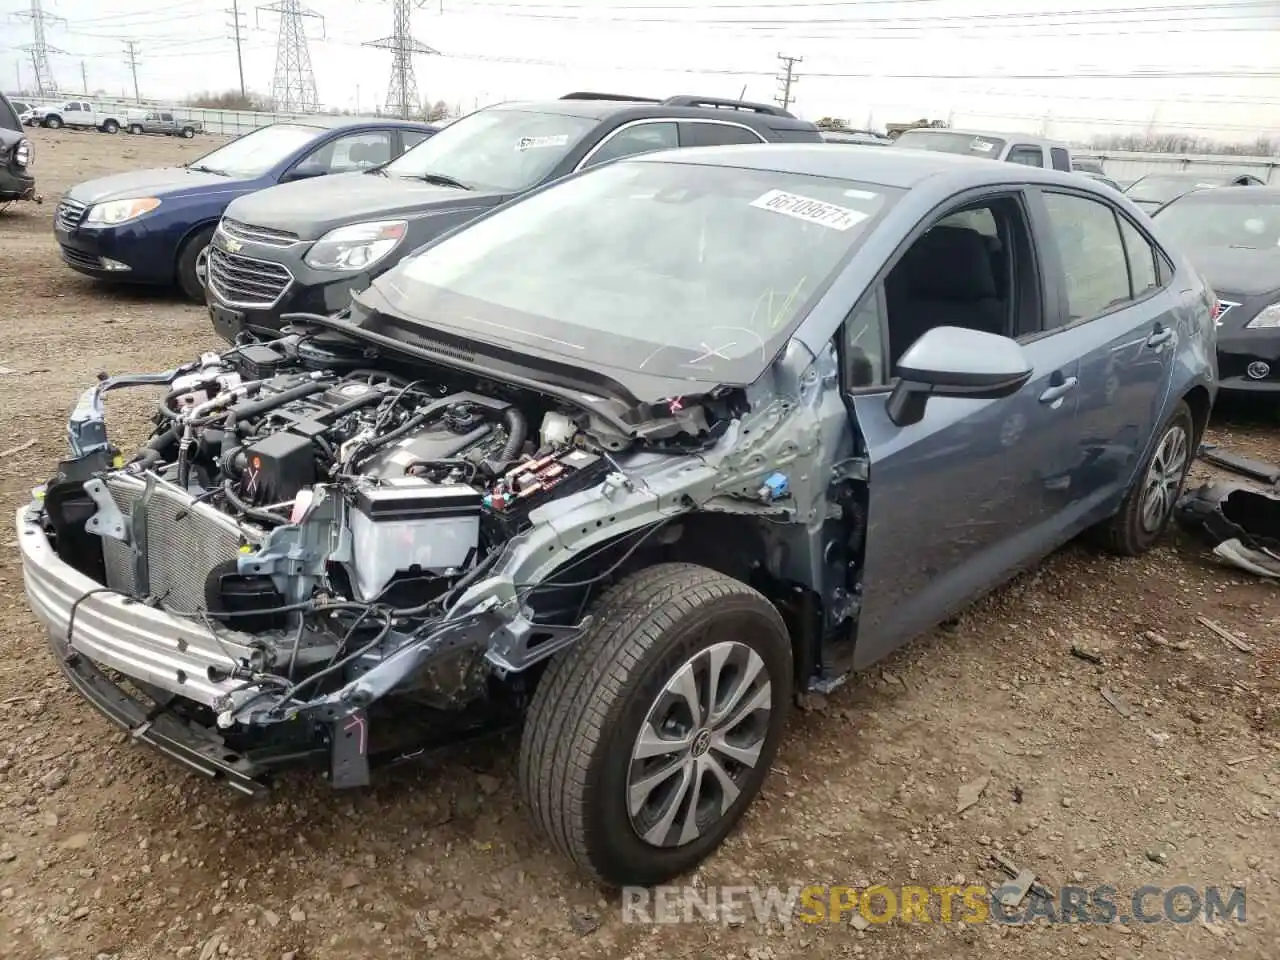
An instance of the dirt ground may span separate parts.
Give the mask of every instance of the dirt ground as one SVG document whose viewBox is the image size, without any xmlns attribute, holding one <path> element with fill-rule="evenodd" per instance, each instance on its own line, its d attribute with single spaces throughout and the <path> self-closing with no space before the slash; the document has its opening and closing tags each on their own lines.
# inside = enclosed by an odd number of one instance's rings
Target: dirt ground
<svg viewBox="0 0 1280 960">
<path fill-rule="evenodd" d="M 1175 532 L 1147 558 L 1121 561 L 1076 545 L 837 692 L 797 712 L 772 777 L 742 826 L 690 882 L 698 885 L 999 883 L 1007 879 L 987 859 L 994 849 L 1050 886 L 1245 886 L 1248 918 L 1244 925 L 915 924 L 636 925 L 622 923 L 618 897 L 583 882 L 532 832 L 519 805 L 510 739 L 389 773 L 367 792 L 337 794 L 313 780 L 289 779 L 273 800 L 251 804 L 130 743 L 66 687 L 26 606 L 13 534 L 0 534 L 0 957 L 354 960 L 366 957 L 718 957 L 1011 958 L 1277 957 L 1280 950 L 1280 721 L 1276 710 L 1280 620 L 1278 589 L 1226 568 Z M 35 131 L 37 170 L 45 204 L 13 206 L 0 219 L 0 469 L 0 506 L 8 519 L 63 451 L 65 412 L 96 373 L 162 369 L 215 345 L 203 311 L 168 294 L 105 289 L 61 265 L 49 222 L 61 189 L 94 175 L 194 158 L 210 143 Z M 1211 440 L 1280 462 L 1280 418 L 1243 409 L 1215 421 Z M 136 431 L 148 403 L 135 395 L 112 405 L 113 424 Z M 1199 624 L 1201 615 L 1246 638 L 1255 650 L 1242 653 Z M 959 787 L 989 777 L 977 803 L 957 813 Z M 1072 645 L 1097 652 L 1101 664 L 1072 655 Z M 1101 696 L 1106 687 L 1128 716 Z"/>
</svg>

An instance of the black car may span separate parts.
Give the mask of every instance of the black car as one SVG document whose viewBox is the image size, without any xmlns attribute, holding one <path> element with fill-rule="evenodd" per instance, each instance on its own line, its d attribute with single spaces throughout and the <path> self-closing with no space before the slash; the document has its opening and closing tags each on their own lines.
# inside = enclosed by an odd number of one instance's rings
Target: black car
<svg viewBox="0 0 1280 960">
<path fill-rule="evenodd" d="M 35 198 L 35 178 L 31 171 L 33 148 L 11 103 L 4 94 L 0 92 L 0 204 Z"/>
<path fill-rule="evenodd" d="M 1261 186 L 1265 183 L 1256 176 L 1245 174 L 1218 173 L 1161 173 L 1142 176 L 1127 187 L 1125 192 L 1129 199 L 1141 208 L 1151 212 L 1179 197 L 1196 190 L 1233 186 Z"/>
<path fill-rule="evenodd" d="M 1258 187 L 1247 190 L 1202 190 L 1186 194 L 1163 207 L 1154 217 L 1158 230 L 1187 255 L 1219 297 L 1216 317 L 1220 390 L 1240 393 L 1267 394 L 1280 399 L 1280 187 Z"/>
<path fill-rule="evenodd" d="M 326 177 L 324 182 L 285 184 L 234 200 L 228 207 L 211 244 L 207 290 L 211 319 L 218 334 L 231 341 L 242 331 L 277 331 L 291 312 L 332 313 L 347 308 L 351 295 L 419 247 L 505 201 L 578 170 L 624 156 L 671 148 L 771 142 L 823 142 L 818 127 L 776 106 L 695 96 L 675 96 L 665 100 L 579 91 L 555 101 L 493 105 L 458 119 L 395 161 L 364 172 Z"/>
</svg>

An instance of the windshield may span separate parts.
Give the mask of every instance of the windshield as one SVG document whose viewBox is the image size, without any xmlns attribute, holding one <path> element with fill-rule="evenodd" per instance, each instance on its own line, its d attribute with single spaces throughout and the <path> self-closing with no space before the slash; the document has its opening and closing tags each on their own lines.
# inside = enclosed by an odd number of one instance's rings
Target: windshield
<svg viewBox="0 0 1280 960">
<path fill-rule="evenodd" d="M 322 131 L 318 127 L 288 124 L 274 124 L 253 131 L 188 164 L 189 168 L 206 170 L 247 179 L 263 175 L 300 148 L 314 140 Z"/>
<path fill-rule="evenodd" d="M 408 178 L 419 178 L 430 175 L 452 179 L 469 189 L 506 193 L 527 190 L 544 179 L 556 165 L 586 134 L 597 126 L 597 121 L 567 115 L 511 109 L 490 108 L 469 115 L 450 124 L 382 169 L 389 175 Z"/>
<path fill-rule="evenodd" d="M 1174 245 L 1190 248 L 1226 248 L 1273 249 L 1280 247 L 1280 198 L 1223 198 L 1224 190 L 1178 200 L 1159 210 L 1156 217 L 1161 230 Z"/>
<path fill-rule="evenodd" d="M 875 216 L 894 202 L 901 190 L 834 179 L 722 166 L 630 160 L 605 165 L 506 207 L 402 263 L 373 284 L 396 315 L 480 341 L 548 353 L 577 366 L 716 384 L 748 384 L 764 371 L 847 254 L 860 244 Z"/>
<path fill-rule="evenodd" d="M 1163 203 L 1197 189 L 1215 188 L 1221 185 L 1220 181 L 1207 180 L 1199 181 L 1193 178 L 1156 175 L 1143 177 L 1132 185 L 1126 192 L 1130 199 L 1136 202 Z"/>
<path fill-rule="evenodd" d="M 933 151 L 994 158 L 998 157 L 1006 142 L 1000 138 L 954 132 L 931 130 L 909 130 L 902 133 L 897 139 L 897 146 Z"/>
</svg>

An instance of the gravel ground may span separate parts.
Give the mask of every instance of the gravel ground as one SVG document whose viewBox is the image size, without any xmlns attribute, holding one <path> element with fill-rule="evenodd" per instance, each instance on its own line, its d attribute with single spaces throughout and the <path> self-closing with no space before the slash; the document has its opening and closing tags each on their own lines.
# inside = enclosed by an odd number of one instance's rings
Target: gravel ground
<svg viewBox="0 0 1280 960">
<path fill-rule="evenodd" d="M 519 808 L 510 740 L 391 772 L 367 792 L 336 794 L 308 779 L 287 780 L 275 799 L 252 805 L 129 743 L 66 687 L 25 604 L 13 535 L 0 537 L 0 958 L 200 958 L 527 957 L 813 957 L 1032 957 L 1099 958 L 1276 957 L 1280 938 L 1280 739 L 1277 588 L 1224 568 L 1175 533 L 1145 559 L 1120 561 L 1076 545 L 840 690 L 799 710 L 764 794 L 722 850 L 691 879 L 692 884 L 940 884 L 1003 881 L 988 859 L 994 849 L 1051 885 L 1246 885 L 1248 912 L 1245 925 L 900 924 L 636 925 L 621 922 L 618 896 L 584 883 L 534 835 Z M 65 410 L 97 371 L 159 370 L 214 345 L 203 311 L 168 294 L 106 289 L 60 264 L 49 221 L 60 190 L 92 175 L 193 158 L 210 144 L 37 130 L 37 170 L 46 204 L 15 206 L 0 215 L 0 411 L 0 472 L 0 505 L 8 518 L 61 453 Z M 1212 440 L 1280 461 L 1278 421 L 1244 410 L 1214 424 Z M 148 404 L 135 396 L 112 405 L 113 425 L 136 433 Z M 1249 639 L 1255 651 L 1240 652 L 1197 623 L 1202 615 Z M 957 813 L 959 789 L 988 777 L 977 803 Z M 1097 652 L 1100 664 L 1071 655 L 1073 645 Z M 1107 703 L 1102 687 L 1119 697 L 1128 717 Z"/>
</svg>

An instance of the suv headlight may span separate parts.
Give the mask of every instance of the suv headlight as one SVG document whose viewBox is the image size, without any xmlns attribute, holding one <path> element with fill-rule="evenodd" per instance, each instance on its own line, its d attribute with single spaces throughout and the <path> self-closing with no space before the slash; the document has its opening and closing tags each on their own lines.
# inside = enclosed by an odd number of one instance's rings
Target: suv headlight
<svg viewBox="0 0 1280 960">
<path fill-rule="evenodd" d="M 361 223 L 337 228 L 322 236 L 312 247 L 304 258 L 304 262 L 313 269 L 329 271 L 353 271 L 367 268 L 383 258 L 395 248 L 407 232 L 407 220 L 387 220 Z"/>
<path fill-rule="evenodd" d="M 126 222 L 142 216 L 156 209 L 161 204 L 158 198 L 135 198 L 131 199 L 110 201 L 93 205 L 84 219 L 84 224 L 114 225 Z"/>
<path fill-rule="evenodd" d="M 1246 329 L 1271 329 L 1280 328 L 1280 300 L 1266 307 L 1244 325 Z"/>
<path fill-rule="evenodd" d="M 27 167 L 31 163 L 34 153 L 32 144 L 28 139 L 24 138 L 19 140 L 13 152 L 13 158 L 16 164 L 20 167 Z"/>
</svg>

